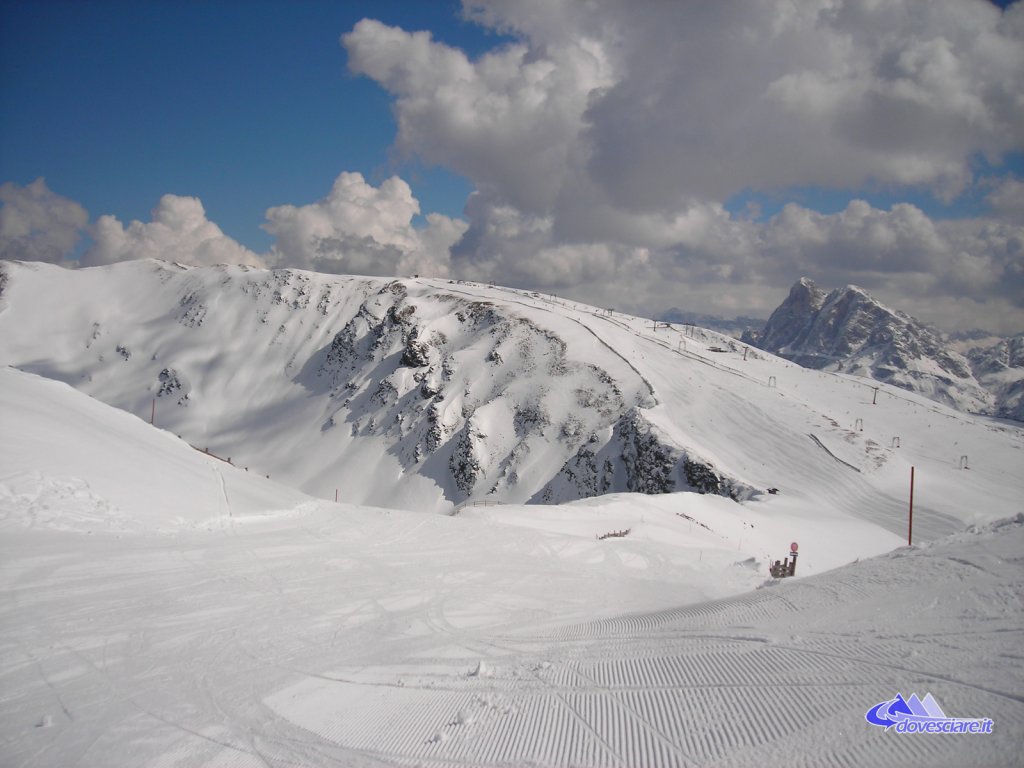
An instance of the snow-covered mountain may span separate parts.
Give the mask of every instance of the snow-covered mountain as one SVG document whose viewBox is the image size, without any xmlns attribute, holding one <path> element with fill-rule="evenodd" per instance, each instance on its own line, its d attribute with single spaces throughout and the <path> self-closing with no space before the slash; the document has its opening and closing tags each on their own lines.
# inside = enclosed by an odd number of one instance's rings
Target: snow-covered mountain
<svg viewBox="0 0 1024 768">
<path fill-rule="evenodd" d="M 1019 348 L 1021 341 L 997 340 L 994 345 L 961 354 L 949 338 L 905 313 L 886 306 L 855 285 L 827 292 L 808 279 L 801 277 L 761 331 L 744 333 L 743 341 L 812 369 L 844 372 L 884 382 L 920 394 L 963 411 L 985 413 L 1024 420 L 1024 356 L 1007 352 L 1006 347 Z"/>
<path fill-rule="evenodd" d="M 6 765 L 431 766 L 731 765 L 797 762 L 817 766 L 1015 765 L 1024 728 L 1022 641 L 1024 515 L 1019 514 L 911 548 L 876 524 L 836 511 L 824 498 L 803 507 L 794 493 L 743 503 L 697 493 L 618 494 L 556 506 L 479 506 L 451 516 L 319 502 L 194 450 L 173 436 L 57 382 L 4 367 L 0 372 L 0 611 L 0 677 L 0 763 Z M 885 731 L 865 720 L 867 712 L 900 696 L 934 701 L 947 715 L 991 720 L 990 734 L 916 738 Z M 797 578 L 766 581 L 767 554 L 786 550 L 792 538 L 801 541 Z M 974 428 L 931 411 L 925 422 L 936 442 Z M 998 514 L 999 494 L 974 496 L 986 515 Z M 603 539 L 595 534 L 624 528 L 630 535 Z M 978 454 L 979 473 L 991 462 Z"/>
<path fill-rule="evenodd" d="M 919 493 L 918 503 L 931 508 L 920 535 L 944 533 L 1012 508 L 1019 494 L 1020 431 L 975 420 L 890 387 L 871 405 L 871 389 L 855 379 L 809 371 L 700 328 L 667 326 L 533 293 L 443 280 L 363 278 L 230 267 L 190 268 L 151 260 L 80 270 L 28 263 L 5 263 L 0 309 L 0 363 L 56 379 L 179 435 L 190 444 L 321 498 L 384 506 L 443 511 L 476 500 L 555 503 L 611 492 L 693 490 L 744 500 L 777 488 L 790 504 L 822 505 L 902 530 L 909 464 L 935 476 L 934 497 Z M 984 515 L 975 508 L 978 495 L 990 499 Z M 967 455 L 973 471 L 953 473 Z"/>
<path fill-rule="evenodd" d="M 987 343 L 970 346 L 965 353 L 976 379 L 994 398 L 993 413 L 998 416 L 1024 421 L 1024 333 L 1013 337 L 990 339 Z"/>
<path fill-rule="evenodd" d="M 80 271 L 30 264 L 3 264 L 0 347 L 0 367 L 0 640 L 0 763 L 16 765 L 755 765 L 797 758 L 814 765 L 1011 765 L 1023 731 L 1021 643 L 1024 428 L 956 411 L 886 384 L 874 389 L 856 377 L 806 369 L 699 328 L 668 327 L 520 291 L 415 279 L 395 281 L 140 262 Z M 938 702 L 948 715 L 992 720 L 992 734 L 931 739 L 887 733 L 864 714 L 902 695 Z M 557 505 L 465 505 L 456 515 L 424 514 L 464 498 L 514 500 L 587 494 L 640 481 L 645 491 L 695 487 L 719 493 L 613 493 Z M 277 480 L 329 495 L 407 502 L 405 511 L 313 500 Z M 787 551 L 799 541 L 797 578 L 766 581 L 767 563 Z M 913 547 L 903 547 L 910 466 L 917 472 Z"/>
</svg>

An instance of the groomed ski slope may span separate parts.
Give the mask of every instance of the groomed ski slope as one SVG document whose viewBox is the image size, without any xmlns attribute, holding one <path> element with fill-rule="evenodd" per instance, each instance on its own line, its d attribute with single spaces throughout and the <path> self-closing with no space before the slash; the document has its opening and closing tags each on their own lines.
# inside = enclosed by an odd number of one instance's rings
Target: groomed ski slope
<svg viewBox="0 0 1024 768">
<path fill-rule="evenodd" d="M 697 494 L 619 495 L 552 507 L 468 506 L 454 517 L 317 502 L 214 460 L 140 420 L 97 403 L 63 385 L 5 368 L 0 371 L 0 418 L 5 426 L 0 457 L 0 763 L 19 766 L 580 765 L 1014 765 L 1024 733 L 1023 516 L 823 572 L 825 568 L 897 547 L 899 538 L 857 516 L 820 523 L 842 534 L 801 540 L 800 578 L 767 585 L 759 551 L 784 548 L 789 530 L 814 530 L 806 511 L 777 499 L 748 506 Z M 950 716 L 993 718 L 994 733 L 984 736 L 902 736 L 866 723 L 867 709 L 896 695 L 928 692 Z M 152 506 L 161 472 L 175 481 L 159 488 L 164 510 Z M 627 528 L 630 536 L 598 540 L 597 535 Z"/>
</svg>

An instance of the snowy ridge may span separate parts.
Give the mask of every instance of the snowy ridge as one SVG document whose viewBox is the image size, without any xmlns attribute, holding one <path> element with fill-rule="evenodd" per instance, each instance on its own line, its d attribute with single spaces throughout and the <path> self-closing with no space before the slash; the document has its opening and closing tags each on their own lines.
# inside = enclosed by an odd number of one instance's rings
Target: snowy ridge
<svg viewBox="0 0 1024 768">
<path fill-rule="evenodd" d="M 46 306 L 56 316 L 19 322 L 17 306 L 5 312 L 0 321 L 38 329 L 55 353 L 40 358 L 37 341 L 25 333 L 5 361 L 71 383 L 115 405 L 142 414 L 149 398 L 158 398 L 159 423 L 223 455 L 242 455 L 254 436 L 266 447 L 249 461 L 323 495 L 339 486 L 356 501 L 394 501 L 394 494 L 420 500 L 427 480 L 435 486 L 436 505 L 485 494 L 524 500 L 539 492 L 558 465 L 622 421 L 635 422 L 635 407 L 649 401 L 649 384 L 625 361 L 595 338 L 585 360 L 555 333 L 509 307 L 466 292 L 427 290 L 415 282 L 331 277 L 291 271 L 268 273 L 236 268 L 192 270 L 152 262 L 78 274 L 38 266 L 10 265 L 20 273 L 11 293 L 16 301 L 29 275 L 46 281 L 34 290 L 59 291 L 61 281 L 80 298 L 71 307 Z M 628 468 L 616 490 L 643 484 Z M 359 456 L 373 456 L 375 488 L 362 481 L 371 464 Z M 125 305 L 125 292 L 139 297 L 138 304 Z M 22 301 L 36 305 L 36 296 L 25 295 Z M 332 483 L 322 476 L 337 471 Z"/>
<path fill-rule="evenodd" d="M 324 499 L 447 512 L 467 500 L 490 499 L 507 503 L 560 502 L 606 493 L 693 490 L 738 499 L 774 499 L 821 514 L 862 517 L 895 532 L 903 529 L 908 467 L 919 468 L 922 537 L 946 533 L 1012 509 L 1024 484 L 1018 471 L 1024 432 L 957 413 L 905 391 L 884 386 L 873 406 L 871 389 L 856 379 L 802 369 L 711 331 L 644 320 L 529 292 L 439 280 L 342 277 L 290 270 L 270 272 L 239 267 L 190 268 L 160 262 L 141 261 L 83 270 L 67 270 L 44 264 L 4 263 L 6 282 L 0 301 L 0 362 L 62 381 L 148 421 L 155 401 L 156 425 L 235 463 Z"/>
<path fill-rule="evenodd" d="M 965 354 L 979 383 L 994 395 L 995 402 L 994 411 L 995 415 L 1024 422 L 1024 334 L 1012 337 L 991 340 L 988 344 L 969 347 Z"/>
</svg>

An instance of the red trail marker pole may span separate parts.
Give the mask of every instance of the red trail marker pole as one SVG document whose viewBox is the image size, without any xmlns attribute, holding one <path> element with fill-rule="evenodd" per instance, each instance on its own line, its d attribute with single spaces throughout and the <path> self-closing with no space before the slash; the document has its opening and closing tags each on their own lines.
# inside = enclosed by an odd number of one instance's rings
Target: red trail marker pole
<svg viewBox="0 0 1024 768">
<path fill-rule="evenodd" d="M 914 481 L 914 476 L 915 468 L 911 466 L 910 483 L 909 512 L 908 521 L 908 546 L 912 546 L 912 533 L 913 511 Z"/>
</svg>

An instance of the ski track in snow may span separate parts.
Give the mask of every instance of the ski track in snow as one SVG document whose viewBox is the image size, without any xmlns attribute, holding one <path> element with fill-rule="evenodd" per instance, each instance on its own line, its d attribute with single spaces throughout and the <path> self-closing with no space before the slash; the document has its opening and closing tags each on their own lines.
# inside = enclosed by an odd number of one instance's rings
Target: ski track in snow
<svg viewBox="0 0 1024 768">
<path fill-rule="evenodd" d="M 837 462 L 858 473 L 862 470 L 845 461 L 836 456 L 829 449 L 817 436 L 813 434 L 808 435 L 815 444 L 824 451 Z"/>
<path fill-rule="evenodd" d="M 694 605 L 572 621 L 594 612 L 595 594 L 570 588 L 580 563 L 558 558 L 527 529 L 500 530 L 478 521 L 373 512 L 336 513 L 328 506 L 294 521 L 138 540 L 126 547 L 117 538 L 25 531 L 4 540 L 2 712 L 5 763 L 29 766 L 78 764 L 331 765 L 751 765 L 784 759 L 807 766 L 1011 764 L 1024 727 L 1024 670 L 1020 661 L 1023 528 L 1020 520 L 1001 536 L 984 534 L 886 556 L 828 573 Z M 996 731 L 988 737 L 903 737 L 866 725 L 863 715 L 872 704 L 911 691 L 932 692 L 950 715 L 993 717 Z M 482 546 L 504 532 L 502 544 L 488 552 Z M 29 536 L 37 547 L 20 555 Z"/>
</svg>

